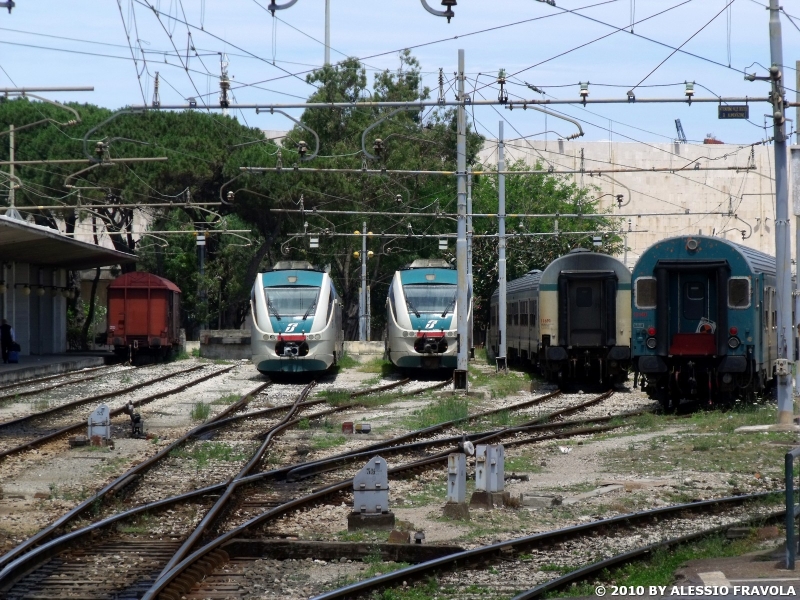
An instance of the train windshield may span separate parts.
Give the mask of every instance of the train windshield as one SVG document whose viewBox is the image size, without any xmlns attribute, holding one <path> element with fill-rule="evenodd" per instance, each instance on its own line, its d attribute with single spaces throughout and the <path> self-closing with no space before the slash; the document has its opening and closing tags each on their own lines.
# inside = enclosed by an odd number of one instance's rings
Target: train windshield
<svg viewBox="0 0 800 600">
<path fill-rule="evenodd" d="M 320 288 L 311 286 L 295 286 L 293 287 L 265 287 L 265 293 L 267 300 L 269 311 L 275 316 L 283 317 L 304 316 L 310 309 L 312 312 L 320 292 Z"/>
<path fill-rule="evenodd" d="M 409 284 L 402 287 L 404 291 L 410 310 L 422 313 L 442 312 L 449 307 L 452 310 L 458 287 L 454 284 Z"/>
</svg>

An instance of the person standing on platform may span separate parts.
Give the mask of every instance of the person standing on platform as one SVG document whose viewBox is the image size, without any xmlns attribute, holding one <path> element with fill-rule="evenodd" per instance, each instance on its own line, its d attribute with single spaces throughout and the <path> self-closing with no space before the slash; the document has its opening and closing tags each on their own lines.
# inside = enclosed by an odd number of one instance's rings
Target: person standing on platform
<svg viewBox="0 0 800 600">
<path fill-rule="evenodd" d="M 3 319 L 0 325 L 0 351 L 1 349 L 3 363 L 8 363 L 9 353 L 11 350 L 14 339 L 14 333 L 13 329 L 6 319 Z"/>
</svg>

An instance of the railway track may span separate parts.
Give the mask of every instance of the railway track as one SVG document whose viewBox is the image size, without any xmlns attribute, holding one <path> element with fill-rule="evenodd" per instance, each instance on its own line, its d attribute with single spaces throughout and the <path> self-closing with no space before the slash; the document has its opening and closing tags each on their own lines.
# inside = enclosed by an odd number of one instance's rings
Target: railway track
<svg viewBox="0 0 800 600">
<path fill-rule="evenodd" d="M 742 509 L 744 505 L 777 496 L 781 493 L 767 492 L 669 506 L 617 516 L 479 547 L 414 565 L 317 595 L 314 600 L 330 600 L 365 596 L 380 589 L 403 586 L 426 577 L 439 576 L 439 588 L 450 589 L 440 597 L 469 598 L 488 593 L 514 596 L 514 600 L 531 599 L 595 574 L 603 569 L 636 559 L 661 547 L 668 547 L 724 531 L 731 527 L 781 517 L 783 511 L 757 510 L 755 516 Z M 592 562 L 561 577 L 552 578 L 554 568 L 566 562 L 566 569 L 578 562 Z M 538 578 L 546 582 L 518 595 L 522 580 Z M 499 577 L 481 579 L 477 574 L 491 566 L 500 569 Z M 661 536 L 656 542 L 641 544 L 638 540 Z M 598 554 L 613 554 L 599 561 L 594 560 Z M 625 548 L 624 552 L 614 553 L 614 545 Z M 698 514 L 706 515 L 705 519 L 697 519 Z M 468 588 L 481 590 L 469 593 Z M 492 583 L 492 578 L 503 583 Z"/>
<path fill-rule="evenodd" d="M 48 538 L 83 511 L 75 510 L 71 518 L 67 515 L 0 559 L 0 566 L 6 567 L 0 575 L 0 585 L 9 592 L 18 589 L 13 584 L 24 571 L 29 571 L 42 561 L 77 543 L 87 535 L 136 518 L 172 508 L 183 503 L 200 501 L 206 497 L 226 494 L 227 484 L 216 484 L 172 497 L 153 501 L 124 513 L 119 513 L 45 543 Z M 266 520 L 308 504 L 312 504 L 349 488 L 349 481 L 331 483 L 309 494 L 307 487 L 286 480 L 289 473 L 294 469 L 313 466 L 314 462 L 303 465 L 290 465 L 262 473 L 248 474 L 240 473 L 235 488 L 258 483 L 285 481 L 273 492 L 249 494 L 240 504 L 243 513 L 266 510 Z M 445 429 L 466 419 L 459 419 L 454 421 L 399 437 L 355 452 L 345 453 L 341 456 L 375 453 L 379 448 L 383 454 L 392 446 L 399 448 L 396 453 L 419 452 L 425 442 L 407 443 L 409 439 Z M 222 427 L 229 423 L 263 414 L 267 411 L 289 410 L 287 405 L 235 414 L 242 406 L 242 399 L 211 423 L 201 425 L 184 436 L 183 441 Z M 195 575 L 199 572 L 190 567 L 197 562 L 202 572 L 220 563 L 220 555 L 213 553 L 213 548 L 196 557 L 198 551 L 191 554 L 174 568 Z M 397 474 L 430 468 L 446 459 L 449 450 L 428 458 L 412 462 L 392 470 Z M 486 440 L 500 438 L 503 430 L 508 435 L 523 433 L 527 430 L 542 432 L 548 429 L 556 429 L 556 425 L 543 423 L 540 418 L 533 424 L 489 432 Z M 129 473 L 120 477 L 98 493 L 99 497 L 116 494 L 141 477 L 141 473 Z M 474 420 L 499 411 L 527 407 L 557 396 L 557 392 L 542 397 L 470 416 Z M 550 418 L 559 418 L 606 399 L 611 394 L 605 394 L 578 406 L 556 411 Z M 147 466 L 151 466 L 182 441 L 178 440 L 149 460 Z M 356 402 L 309 415 L 305 419 L 355 406 Z M 564 432 L 552 432 L 550 437 L 539 435 L 532 439 L 518 441 L 524 443 L 563 436 Z M 303 399 L 296 403 L 298 408 L 312 406 L 322 401 Z M 445 381 L 426 388 L 409 391 L 408 395 L 447 385 Z M 445 440 L 431 440 L 431 445 L 445 445 L 455 439 L 452 435 Z M 297 423 L 298 417 L 288 420 L 289 413 L 281 421 L 285 427 Z M 602 417 L 589 420 L 597 425 L 612 417 Z M 577 429 L 583 433 L 602 430 L 592 426 L 587 430 Z M 381 388 L 401 386 L 406 382 L 401 381 Z M 200 549 L 206 548 L 220 538 L 213 538 Z M 330 470 L 330 464 L 319 470 L 315 474 Z M 199 533 L 193 536 L 195 543 L 203 534 Z M 573 423 L 564 423 L 561 427 L 571 427 Z M 232 491 L 227 493 L 228 498 L 237 494 Z M 185 586 L 188 578 L 179 578 Z M 202 530 L 209 531 L 207 522 Z M 140 573 L 146 579 L 153 576 Z M 481 440 L 477 434 L 473 438 Z M 202 562 L 207 555 L 212 556 Z"/>
<path fill-rule="evenodd" d="M 111 366 L 102 366 L 90 368 L 38 378 L 33 378 L 15 382 L 7 385 L 0 386 L 0 402 L 63 387 L 96 379 L 114 370 L 115 365 Z M 10 393 L 11 390 L 39 385 L 46 382 L 45 387 L 39 387 L 32 390 L 26 390 Z M 56 381 L 60 379 L 64 381 Z"/>
<path fill-rule="evenodd" d="M 164 381 L 170 378 L 188 374 L 206 368 L 202 365 L 135 384 L 126 388 L 84 398 L 30 415 L 0 424 L 0 430 L 19 428 L 39 419 L 51 417 L 55 414 L 93 402 L 97 402 L 110 398 L 114 398 Z M 34 426 L 33 438 L 20 442 L 20 437 L 25 438 L 29 436 L 23 432 L 4 436 L 5 441 L 15 444 L 0 451 L 0 459 L 32 449 L 86 427 L 86 420 L 82 420 L 67 424 L 59 423 Z M 234 367 L 226 367 L 206 374 L 174 387 L 131 401 L 134 407 L 139 407 L 164 397 L 182 392 L 193 386 L 232 370 Z M 111 419 L 124 413 L 124 405 L 110 411 Z M 48 429 L 46 434 L 40 434 L 38 429 Z"/>
</svg>

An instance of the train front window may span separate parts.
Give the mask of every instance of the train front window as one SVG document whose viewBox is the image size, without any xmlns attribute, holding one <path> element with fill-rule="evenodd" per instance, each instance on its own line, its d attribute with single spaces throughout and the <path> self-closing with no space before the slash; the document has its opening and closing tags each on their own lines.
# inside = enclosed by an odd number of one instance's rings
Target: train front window
<svg viewBox="0 0 800 600">
<path fill-rule="evenodd" d="M 409 284 L 402 287 L 410 309 L 422 313 L 432 313 L 436 312 L 441 313 L 449 307 L 451 311 L 452 309 L 457 288 L 455 284 Z"/>
<path fill-rule="evenodd" d="M 316 302 L 320 291 L 320 287 L 302 286 L 294 287 L 266 287 L 265 292 L 270 311 L 274 316 L 287 317 L 304 316 Z"/>
</svg>

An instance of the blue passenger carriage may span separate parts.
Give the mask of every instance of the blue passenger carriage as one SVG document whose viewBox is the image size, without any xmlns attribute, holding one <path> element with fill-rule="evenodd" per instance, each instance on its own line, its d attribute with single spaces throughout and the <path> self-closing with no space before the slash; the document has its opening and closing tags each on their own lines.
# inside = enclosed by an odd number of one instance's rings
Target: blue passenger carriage
<svg viewBox="0 0 800 600">
<path fill-rule="evenodd" d="M 343 351 L 342 311 L 341 304 L 329 274 L 304 261 L 281 261 L 276 264 L 272 270 L 258 275 L 252 290 L 251 301 L 252 321 L 251 346 L 254 364 L 260 373 L 324 371 L 336 364 Z"/>
<path fill-rule="evenodd" d="M 710 403 L 754 396 L 772 383 L 777 352 L 777 335 L 775 287 L 776 264 L 774 257 L 721 238 L 698 236 L 683 236 L 664 240 L 653 245 L 642 254 L 633 271 L 634 294 L 632 303 L 633 363 L 637 378 L 641 376 L 641 384 L 667 408 L 674 407 L 683 398 L 698 398 Z"/>
</svg>

